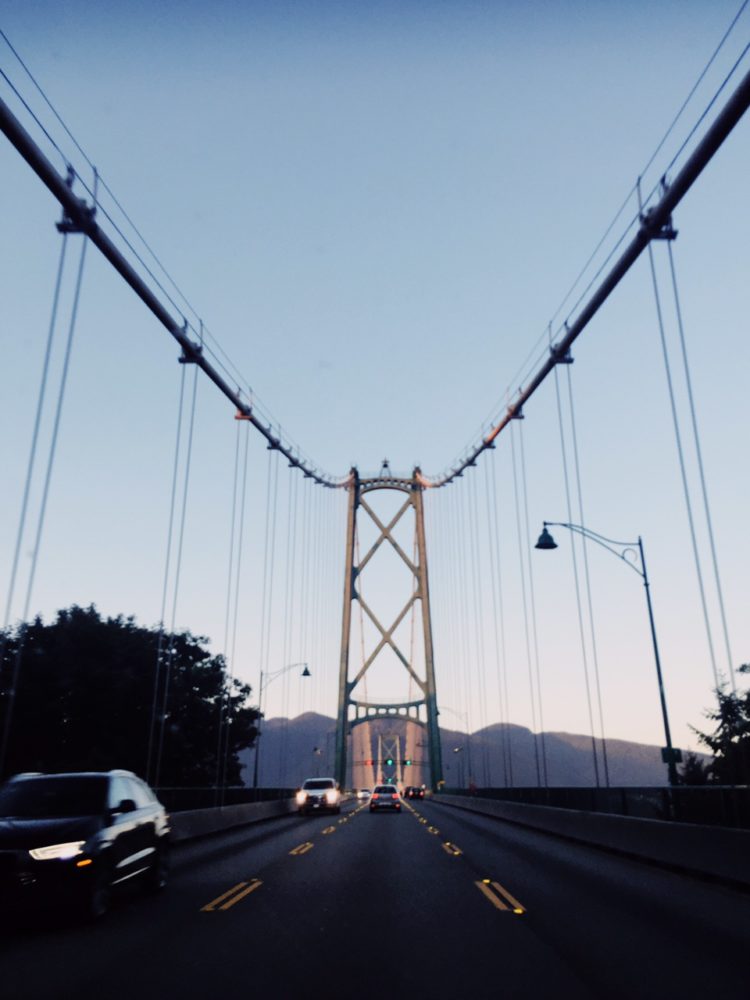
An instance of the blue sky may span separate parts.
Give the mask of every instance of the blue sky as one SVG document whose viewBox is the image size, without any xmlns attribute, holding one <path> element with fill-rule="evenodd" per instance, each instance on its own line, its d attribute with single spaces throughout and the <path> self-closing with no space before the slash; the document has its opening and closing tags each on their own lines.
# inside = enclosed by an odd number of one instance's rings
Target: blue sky
<svg viewBox="0 0 750 1000">
<path fill-rule="evenodd" d="M 525 363 L 567 293 L 740 6 L 734 2 L 569 3 L 129 3 L 115 10 L 94 3 L 6 3 L 0 24 L 72 131 L 227 354 L 286 432 L 326 472 L 376 471 L 385 456 L 397 472 L 441 473 L 521 383 Z M 94 251 L 88 255 L 70 378 L 32 609 L 47 614 L 74 601 L 158 621 L 180 373 L 174 345 Z M 712 677 L 690 548 L 647 261 L 643 258 L 576 345 L 573 373 L 586 524 L 612 538 L 645 538 L 676 743 L 686 746 L 711 699 Z M 748 361 L 747 174 L 750 127 L 743 120 L 678 211 L 675 254 L 735 664 L 748 659 L 745 382 Z M 281 465 L 272 638 L 264 655 L 260 643 L 268 456 L 261 440 L 253 440 L 236 672 L 255 684 L 263 654 L 270 669 L 299 660 L 315 662 L 315 682 L 304 690 L 281 680 L 268 690 L 270 712 L 335 711 L 344 498 L 292 482 Z M 4 142 L 0 259 L 4 379 L 0 460 L 8 475 L 2 501 L 0 564 L 10 565 L 59 249 L 54 202 L 13 149 Z M 204 382 L 199 387 L 194 461 L 177 620 L 224 648 L 231 492 L 236 428 L 229 406 Z M 481 696 L 476 664 L 493 648 L 486 525 L 477 542 L 482 613 L 458 635 L 448 609 L 465 595 L 471 577 L 454 565 L 447 539 L 452 516 L 467 550 L 466 509 L 485 500 L 486 472 L 481 464 L 475 478 L 428 500 L 440 701 L 476 726 L 500 718 L 497 702 Z M 637 578 L 605 553 L 590 553 L 604 713 L 608 735 L 660 743 L 662 735 L 643 599 Z M 533 556 L 545 728 L 588 731 L 569 555 Z M 509 435 L 503 435 L 492 460 L 498 484 L 512 721 L 531 725 Z M 523 428 L 531 533 L 544 520 L 566 520 L 554 387 L 550 381 L 528 406 Z M 643 184 L 653 183 L 748 41 L 747 11 Z M 313 615 L 312 584 L 286 546 L 306 516 L 309 562 L 322 563 L 323 586 Z M 41 104 L 4 44 L 0 65 L 42 114 Z M 396 588 L 385 575 L 369 584 L 386 606 Z M 385 667 L 381 691 L 400 697 L 399 676 Z M 720 648 L 718 605 L 708 578 L 710 614 Z M 82 161 L 56 126 L 53 135 L 84 174 Z M 688 416 L 681 383 L 678 400 L 685 434 Z M 709 558 L 702 521 L 698 536 L 705 567 Z M 3 80 L 2 96 L 19 109 Z M 12 614 L 21 614 L 22 584 Z"/>
</svg>

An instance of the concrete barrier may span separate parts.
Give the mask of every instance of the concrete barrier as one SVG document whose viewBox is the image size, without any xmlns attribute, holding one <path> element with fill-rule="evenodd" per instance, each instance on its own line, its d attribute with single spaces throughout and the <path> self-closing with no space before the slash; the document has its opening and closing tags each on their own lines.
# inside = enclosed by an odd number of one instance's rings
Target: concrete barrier
<svg viewBox="0 0 750 1000">
<path fill-rule="evenodd" d="M 169 814 L 173 842 L 180 842 L 295 812 L 297 807 L 294 798 L 281 800 L 184 811 Z"/>
<path fill-rule="evenodd" d="M 750 831 L 595 813 L 569 809 L 511 803 L 479 798 L 439 794 L 431 799 L 435 803 L 470 811 L 622 854 L 662 866 L 720 880 L 750 890 Z"/>
</svg>

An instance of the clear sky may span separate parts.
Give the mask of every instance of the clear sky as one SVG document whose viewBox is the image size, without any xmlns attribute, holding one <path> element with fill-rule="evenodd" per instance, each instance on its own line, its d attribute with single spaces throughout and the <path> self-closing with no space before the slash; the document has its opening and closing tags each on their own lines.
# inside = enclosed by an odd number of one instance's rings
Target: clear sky
<svg viewBox="0 0 750 1000">
<path fill-rule="evenodd" d="M 334 475 L 376 471 L 386 456 L 396 472 L 438 475 L 505 406 L 506 394 L 520 385 L 551 321 L 556 331 L 574 302 L 559 305 L 647 162 L 740 7 L 739 0 L 631 2 L 233 2 L 25 3 L 5 0 L 0 25 L 102 176 L 263 405 L 319 467 Z M 160 613 L 181 365 L 174 344 L 106 263 L 90 247 L 31 611 L 46 614 L 74 602 L 156 623 Z M 568 520 L 554 383 L 550 380 L 528 405 L 522 432 L 527 481 L 520 557 L 509 433 L 459 484 L 427 497 L 439 696 L 453 726 L 499 720 L 490 547 L 499 539 L 511 722 L 532 726 L 524 604 L 535 608 L 544 728 L 589 732 L 568 537 L 558 530 L 559 553 L 531 555 L 534 591 L 528 591 L 528 547 L 545 520 Z M 576 345 L 572 375 L 585 523 L 607 537 L 645 540 L 675 744 L 696 745 L 688 725 L 703 726 L 713 681 L 679 471 L 648 262 L 644 256 Z M 749 660 L 746 375 L 750 359 L 747 231 L 750 122 L 741 123 L 675 214 L 675 258 L 734 664 Z M 273 580 L 264 565 L 269 458 L 261 438 L 252 435 L 234 669 L 257 688 L 258 671 L 309 660 L 312 681 L 280 679 L 267 689 L 269 714 L 335 710 L 345 497 L 303 483 L 279 465 Z M 2 140 L 0 260 L 2 372 L 0 566 L 10 572 L 60 246 L 56 204 L 14 149 Z M 216 652 L 232 647 L 227 601 L 236 426 L 230 407 L 204 379 L 199 388 L 176 625 L 210 636 Z M 663 743 L 644 599 L 637 576 L 599 550 L 589 552 L 602 706 L 607 736 Z M 717 665 L 727 668 L 662 244 L 656 250 Z M 39 459 L 11 620 L 21 615 L 79 245 L 72 239 Z M 750 11 L 744 14 L 643 182 L 649 191 L 749 40 Z M 0 38 L 0 64 L 83 176 L 89 171 Z M 387 619 L 408 586 L 374 571 L 367 590 Z M 59 169 L 63 165 L 2 78 L 0 92 Z M 370 693 L 401 698 L 401 679 L 388 666 Z M 607 247 L 636 211 L 632 197 Z M 487 491 L 494 476 L 497 496 L 487 521 Z"/>
</svg>

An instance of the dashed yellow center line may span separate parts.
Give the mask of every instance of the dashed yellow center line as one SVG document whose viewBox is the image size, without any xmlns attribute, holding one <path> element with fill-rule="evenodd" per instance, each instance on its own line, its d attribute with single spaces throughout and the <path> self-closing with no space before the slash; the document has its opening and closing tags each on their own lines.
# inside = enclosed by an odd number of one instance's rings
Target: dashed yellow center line
<svg viewBox="0 0 750 1000">
<path fill-rule="evenodd" d="M 504 911 L 511 911 L 515 914 L 521 915 L 526 912 L 524 907 L 501 885 L 497 882 L 489 879 L 475 882 L 475 884 L 497 909 Z"/>
<path fill-rule="evenodd" d="M 436 835 L 440 833 L 439 829 L 435 827 L 431 826 L 428 827 L 428 832 L 434 835 Z"/>
<path fill-rule="evenodd" d="M 449 854 L 453 856 L 462 856 L 462 850 L 452 843 L 447 841 L 442 844 L 443 849 Z"/>
<path fill-rule="evenodd" d="M 226 911 L 242 899 L 260 887 L 263 882 L 259 879 L 253 879 L 249 883 L 244 881 L 239 883 L 212 901 L 201 908 L 201 912 L 214 912 L 218 910 Z"/>
<path fill-rule="evenodd" d="M 335 832 L 336 828 L 336 827 L 332 825 L 328 827 L 327 827 L 322 830 L 322 834 L 325 835 L 329 835 Z"/>
<path fill-rule="evenodd" d="M 311 842 L 304 842 L 303 844 L 299 845 L 293 849 L 288 853 L 291 855 L 298 856 L 306 853 L 313 848 L 314 844 Z"/>
</svg>

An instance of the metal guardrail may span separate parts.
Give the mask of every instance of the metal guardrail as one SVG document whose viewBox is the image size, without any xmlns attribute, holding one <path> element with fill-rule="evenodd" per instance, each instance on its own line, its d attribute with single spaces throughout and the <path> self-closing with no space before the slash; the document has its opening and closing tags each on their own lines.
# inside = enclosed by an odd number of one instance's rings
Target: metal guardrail
<svg viewBox="0 0 750 1000">
<path fill-rule="evenodd" d="M 249 788 L 244 786 L 224 788 L 209 787 L 199 788 L 182 788 L 170 787 L 156 788 L 155 791 L 159 799 L 170 812 L 177 812 L 261 802 L 275 801 L 292 798 L 297 789 L 281 788 Z"/>
<path fill-rule="evenodd" d="M 680 786 L 674 787 L 625 787 L 595 788 L 591 787 L 511 788 L 443 789 L 445 793 L 518 803 L 650 819 L 742 829 L 750 829 L 750 786 Z"/>
</svg>

